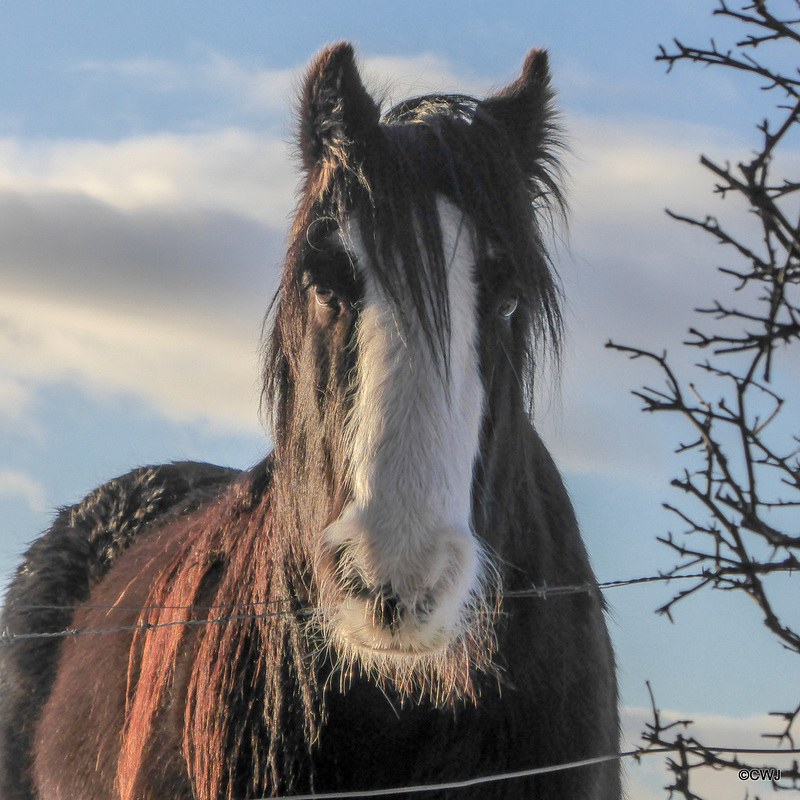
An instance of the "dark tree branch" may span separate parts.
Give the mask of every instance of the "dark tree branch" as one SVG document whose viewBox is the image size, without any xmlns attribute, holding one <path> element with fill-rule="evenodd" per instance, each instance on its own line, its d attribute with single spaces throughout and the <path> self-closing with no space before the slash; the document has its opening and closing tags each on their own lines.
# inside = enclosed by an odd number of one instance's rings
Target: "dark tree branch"
<svg viewBox="0 0 800 800">
<path fill-rule="evenodd" d="M 673 369 L 667 355 L 609 342 L 607 346 L 654 365 L 665 383 L 658 388 L 645 387 L 634 392 L 647 413 L 671 413 L 684 421 L 692 434 L 675 448 L 691 464 L 671 484 L 684 496 L 681 504 L 664 504 L 687 528 L 682 534 L 659 537 L 678 561 L 666 575 L 700 573 L 692 585 L 679 591 L 657 611 L 670 618 L 675 605 L 708 590 L 743 592 L 758 604 L 763 622 L 782 646 L 800 656 L 800 631 L 781 617 L 773 598 L 773 576 L 800 571 L 800 428 L 795 397 L 794 417 L 785 415 L 787 404 L 774 382 L 777 371 L 792 363 L 784 356 L 800 342 L 800 226 L 796 198 L 800 183 L 796 177 L 773 178 L 774 158 L 791 133 L 800 129 L 800 72 L 771 67 L 773 46 L 795 47 L 800 63 L 800 0 L 794 0 L 796 17 L 775 0 L 751 0 L 736 10 L 723 0 L 713 13 L 744 26 L 736 45 L 723 49 L 712 39 L 708 48 L 689 47 L 676 38 L 672 48 L 660 47 L 656 60 L 665 62 L 668 72 L 683 62 L 723 68 L 741 76 L 757 78 L 762 92 L 777 92 L 774 119 L 758 123 L 759 140 L 752 157 L 733 166 L 703 155 L 700 163 L 716 177 L 715 193 L 723 199 L 738 197 L 759 220 L 760 238 L 750 242 L 749 234 L 710 215 L 701 220 L 668 210 L 669 217 L 714 238 L 733 260 L 717 268 L 744 300 L 734 304 L 716 299 L 696 310 L 705 320 L 704 330 L 692 326 L 686 345 L 704 349 L 712 356 L 697 367 L 705 381 L 687 381 Z M 690 720 L 664 725 L 651 693 L 653 719 L 642 736 L 648 748 L 667 748 L 673 783 L 666 787 L 671 797 L 702 800 L 691 788 L 691 776 L 699 769 L 738 769 L 748 765 L 688 735 Z M 784 723 L 781 732 L 765 734 L 782 746 L 794 747 L 800 705 L 789 711 L 772 714 Z M 800 788 L 797 762 L 773 788 L 777 791 Z M 711 401 L 707 382 L 717 386 Z"/>
</svg>

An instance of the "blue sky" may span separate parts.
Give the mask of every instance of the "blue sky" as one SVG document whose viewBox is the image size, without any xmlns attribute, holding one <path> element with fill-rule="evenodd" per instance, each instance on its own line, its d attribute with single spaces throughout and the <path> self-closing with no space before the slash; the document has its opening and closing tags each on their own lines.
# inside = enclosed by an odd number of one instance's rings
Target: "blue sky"
<svg viewBox="0 0 800 800">
<path fill-rule="evenodd" d="M 571 225 L 553 238 L 567 298 L 569 338 L 560 385 L 546 389 L 539 405 L 540 424 L 566 476 L 600 580 L 642 576 L 672 567 L 672 556 L 653 540 L 681 525 L 660 508 L 682 463 L 670 454 L 682 431 L 640 413 L 629 391 L 659 376 L 602 348 L 606 340 L 670 349 L 683 367 L 691 362 L 679 346 L 696 305 L 719 294 L 720 249 L 666 218 L 664 206 L 694 214 L 739 212 L 719 206 L 697 161 L 700 153 L 731 160 L 757 142 L 753 125 L 770 108 L 758 90 L 723 73 L 683 66 L 668 76 L 652 57 L 674 35 L 694 44 L 735 36 L 735 28 L 710 17 L 710 0 L 514 2 L 212 2 L 205 0 L 117 3 L 84 0 L 14 3 L 0 1 L 0 572 L 8 574 L 22 548 L 46 525 L 54 508 L 73 502 L 97 484 L 138 464 L 190 458 L 247 467 L 269 449 L 257 416 L 258 340 L 261 318 L 272 293 L 296 180 L 290 153 L 292 91 L 310 56 L 326 42 L 344 38 L 353 41 L 377 91 L 392 87 L 392 97 L 430 90 L 486 91 L 514 78 L 529 46 L 547 46 L 569 143 Z M 676 609 L 674 626 L 652 612 L 672 595 L 669 586 L 609 590 L 624 703 L 635 730 L 650 679 L 664 708 L 747 737 L 767 724 L 757 715 L 798 701 L 784 689 L 795 684 L 796 664 L 762 629 L 756 607 L 730 595 L 692 599 Z M 654 769 L 631 773 L 631 800 L 651 800 L 661 779 Z"/>
</svg>

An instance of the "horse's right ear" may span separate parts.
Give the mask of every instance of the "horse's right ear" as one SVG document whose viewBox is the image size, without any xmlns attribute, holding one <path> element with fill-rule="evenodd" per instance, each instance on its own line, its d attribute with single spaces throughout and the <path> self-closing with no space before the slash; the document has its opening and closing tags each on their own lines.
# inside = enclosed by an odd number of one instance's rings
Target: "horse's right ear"
<svg viewBox="0 0 800 800">
<path fill-rule="evenodd" d="M 550 73 L 546 51 L 534 48 L 528 53 L 519 78 L 494 95 L 479 103 L 478 110 L 503 127 L 508 135 L 524 170 L 530 177 L 541 177 L 542 171 L 547 172 L 547 165 L 554 161 L 553 146 L 558 146 L 557 127 L 552 106 L 554 94 L 550 84 Z"/>
<path fill-rule="evenodd" d="M 358 71 L 352 46 L 344 41 L 321 50 L 308 70 L 301 96 L 299 142 L 304 167 L 309 171 L 325 160 L 344 161 L 354 144 L 361 143 L 371 130 L 377 127 L 380 116 L 379 108 L 365 88 Z"/>
</svg>

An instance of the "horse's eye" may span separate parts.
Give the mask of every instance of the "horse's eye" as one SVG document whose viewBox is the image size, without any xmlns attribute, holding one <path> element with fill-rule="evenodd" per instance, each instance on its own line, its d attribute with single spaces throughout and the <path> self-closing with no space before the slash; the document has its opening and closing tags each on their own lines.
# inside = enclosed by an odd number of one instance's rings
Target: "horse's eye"
<svg viewBox="0 0 800 800">
<path fill-rule="evenodd" d="M 510 318 L 516 310 L 518 305 L 518 299 L 515 297 L 508 297 L 500 302 L 498 309 L 499 316 L 506 318 Z"/>
<path fill-rule="evenodd" d="M 335 301 L 335 294 L 332 289 L 326 286 L 316 286 L 314 287 L 316 302 L 322 306 L 329 306 Z"/>
</svg>

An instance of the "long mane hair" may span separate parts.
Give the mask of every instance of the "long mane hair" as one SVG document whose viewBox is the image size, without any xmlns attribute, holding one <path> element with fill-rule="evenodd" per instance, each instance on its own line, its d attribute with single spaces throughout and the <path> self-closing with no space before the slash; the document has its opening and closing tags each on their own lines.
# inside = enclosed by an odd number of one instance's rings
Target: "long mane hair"
<svg viewBox="0 0 800 800">
<path fill-rule="evenodd" d="M 263 403 L 270 421 L 274 451 L 260 466 L 240 476 L 211 506 L 157 528 L 138 557 L 145 568 L 116 595 L 118 604 L 144 607 L 130 651 L 127 706 L 117 768 L 121 800 L 140 798 L 143 765 L 159 759 L 157 729 L 171 720 L 167 697 L 179 688 L 185 695 L 185 712 L 180 719 L 182 750 L 198 800 L 262 795 L 309 784 L 310 755 L 325 719 L 325 691 L 363 667 L 332 649 L 312 614 L 324 589 L 316 579 L 312 537 L 337 517 L 348 494 L 348 413 L 357 384 L 351 328 L 337 341 L 309 326 L 303 294 L 310 271 L 328 268 L 330 235 L 356 219 L 379 284 L 391 302 L 401 331 L 419 319 L 427 342 L 447 359 L 448 326 L 447 271 L 436 201 L 445 197 L 464 213 L 473 229 L 480 298 L 494 298 L 500 284 L 520 303 L 500 352 L 482 353 L 482 370 L 491 406 L 497 357 L 506 361 L 515 382 L 503 413 L 487 411 L 481 440 L 497 435 L 509 414 L 525 417 L 529 410 L 535 366 L 544 341 L 556 349 L 561 338 L 558 287 L 542 238 L 541 219 L 563 208 L 558 182 L 558 138 L 544 53 L 532 51 L 519 80 L 486 101 L 460 95 L 429 96 L 402 103 L 382 114 L 358 81 L 351 47 L 339 44 L 323 52 L 306 76 L 299 112 L 299 150 L 305 175 L 279 287 L 265 331 Z M 421 662 L 406 674 L 398 668 L 376 677 L 401 700 L 447 704 L 474 694 L 475 670 L 490 670 L 491 623 L 435 667 Z M 472 504 L 506 504 L 487 448 L 476 467 Z M 504 542 L 490 540 L 480 513 L 474 513 L 475 530 L 500 552 Z M 342 109 L 330 91 L 333 72 L 349 103 Z M 414 315 L 399 300 L 414 304 Z"/>
</svg>

